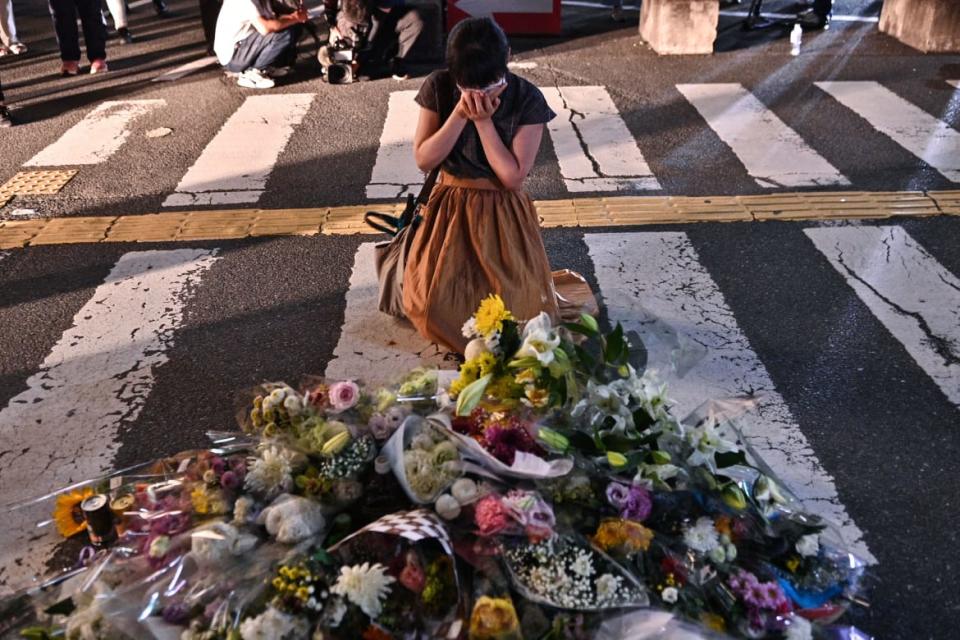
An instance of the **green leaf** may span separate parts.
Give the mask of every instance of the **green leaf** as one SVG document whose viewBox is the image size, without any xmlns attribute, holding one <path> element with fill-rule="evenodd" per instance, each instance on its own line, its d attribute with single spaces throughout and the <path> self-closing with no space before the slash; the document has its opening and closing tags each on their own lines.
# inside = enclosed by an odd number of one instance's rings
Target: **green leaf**
<svg viewBox="0 0 960 640">
<path fill-rule="evenodd" d="M 48 640 L 52 637 L 48 629 L 41 627 L 29 627 L 20 630 L 20 636 L 27 640 Z"/>
<path fill-rule="evenodd" d="M 509 362 L 507 366 L 512 369 L 540 368 L 540 363 L 536 357 L 530 356 L 526 356 L 526 357 L 515 359 Z"/>
<path fill-rule="evenodd" d="M 625 453 L 637 447 L 637 444 L 636 440 L 620 435 L 615 434 L 611 434 L 601 438 L 606 450 L 622 453 Z"/>
<path fill-rule="evenodd" d="M 572 447 L 588 455 L 599 453 L 601 450 L 597 448 L 595 440 L 582 431 L 574 431 L 569 437 L 570 442 Z"/>
<path fill-rule="evenodd" d="M 43 611 L 50 615 L 69 615 L 75 611 L 76 606 L 71 597 L 65 599 L 55 603 Z"/>
<path fill-rule="evenodd" d="M 468 416 L 479 403 L 482 398 L 485 391 L 492 378 L 492 374 L 487 374 L 465 387 L 458 395 L 456 411 L 458 416 Z"/>
<path fill-rule="evenodd" d="M 658 450 L 654 450 L 650 452 L 650 456 L 653 464 L 660 465 L 667 464 L 671 462 L 671 457 L 669 453 L 665 451 Z"/>
<path fill-rule="evenodd" d="M 744 451 L 737 451 L 733 452 L 716 453 L 714 458 L 718 468 L 725 468 L 737 465 L 741 465 L 748 466 L 748 462 Z"/>
<path fill-rule="evenodd" d="M 593 337 L 596 333 L 590 331 L 589 328 L 583 326 L 583 325 L 575 323 L 565 323 L 561 326 L 572 332 L 589 337 Z"/>
<path fill-rule="evenodd" d="M 507 320 L 503 322 L 503 327 L 500 338 L 500 343 L 501 352 L 505 354 L 514 354 L 520 348 L 521 342 L 518 326 L 516 322 Z"/>
<path fill-rule="evenodd" d="M 575 356 L 583 368 L 590 370 L 596 367 L 596 361 L 594 357 L 582 347 L 578 345 L 574 346 Z"/>
<path fill-rule="evenodd" d="M 604 352 L 604 358 L 607 363 L 613 364 L 618 362 L 624 354 L 624 351 L 626 346 L 623 337 L 623 327 L 618 323 L 614 330 L 607 336 Z"/>
</svg>

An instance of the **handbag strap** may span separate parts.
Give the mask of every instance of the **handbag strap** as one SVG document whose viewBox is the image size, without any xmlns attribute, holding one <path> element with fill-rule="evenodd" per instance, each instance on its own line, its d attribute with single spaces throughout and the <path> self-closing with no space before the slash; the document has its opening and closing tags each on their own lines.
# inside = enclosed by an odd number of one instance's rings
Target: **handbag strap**
<svg viewBox="0 0 960 640">
<path fill-rule="evenodd" d="M 364 216 L 364 220 L 367 225 L 378 231 L 392 236 L 397 234 L 401 227 L 399 218 L 382 213 L 373 211 L 367 211 Z"/>
<path fill-rule="evenodd" d="M 441 166 L 437 165 L 428 175 L 416 199 L 413 207 L 408 207 L 400 217 L 400 224 L 401 228 L 413 223 L 418 214 L 419 208 L 426 205 L 438 178 Z"/>
</svg>

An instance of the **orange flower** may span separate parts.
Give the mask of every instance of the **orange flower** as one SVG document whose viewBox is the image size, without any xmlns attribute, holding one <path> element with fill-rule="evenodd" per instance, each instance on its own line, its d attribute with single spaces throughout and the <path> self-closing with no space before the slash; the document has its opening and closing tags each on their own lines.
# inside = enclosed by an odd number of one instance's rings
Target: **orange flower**
<svg viewBox="0 0 960 640">
<path fill-rule="evenodd" d="M 732 539 L 731 517 L 727 516 L 721 516 L 715 520 L 715 528 L 718 533 L 722 535 L 725 535 Z"/>
<path fill-rule="evenodd" d="M 81 489 L 62 494 L 57 497 L 53 515 L 54 522 L 59 533 L 65 538 L 69 538 L 82 532 L 85 527 L 85 521 L 80 506 L 83 501 L 95 493 L 90 487 Z"/>
<path fill-rule="evenodd" d="M 607 518 L 602 521 L 592 539 L 595 544 L 604 551 L 617 550 L 629 554 L 647 550 L 654 535 L 652 531 L 636 521 L 613 518 Z"/>
</svg>

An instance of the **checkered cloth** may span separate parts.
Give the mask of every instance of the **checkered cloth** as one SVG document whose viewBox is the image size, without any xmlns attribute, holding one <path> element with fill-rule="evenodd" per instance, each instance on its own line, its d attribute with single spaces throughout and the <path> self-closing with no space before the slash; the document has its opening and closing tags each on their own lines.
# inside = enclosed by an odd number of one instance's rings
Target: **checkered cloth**
<svg viewBox="0 0 960 640">
<path fill-rule="evenodd" d="M 418 542 L 423 540 L 434 539 L 438 541 L 448 555 L 454 555 L 451 540 L 444 524 L 433 511 L 425 509 L 418 509 L 413 511 L 399 512 L 387 515 L 360 529 L 336 544 L 331 550 L 335 549 L 344 543 L 361 534 L 368 532 L 375 532 L 398 536 L 413 542 Z"/>
</svg>

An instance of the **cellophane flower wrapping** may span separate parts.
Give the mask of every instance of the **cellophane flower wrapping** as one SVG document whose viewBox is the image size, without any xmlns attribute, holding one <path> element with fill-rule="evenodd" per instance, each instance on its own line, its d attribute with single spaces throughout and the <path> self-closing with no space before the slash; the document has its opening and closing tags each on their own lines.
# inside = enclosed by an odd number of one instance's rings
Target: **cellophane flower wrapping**
<svg viewBox="0 0 960 640">
<path fill-rule="evenodd" d="M 843 622 L 846 609 L 861 600 L 865 564 L 848 550 L 837 528 L 808 512 L 740 434 L 736 420 L 753 401 L 712 399 L 688 416 L 675 416 L 668 393 L 652 372 L 637 369 L 636 346 L 620 327 L 604 333 L 592 317 L 557 327 L 545 315 L 522 323 L 493 295 L 463 328 L 470 341 L 466 360 L 453 381 L 428 370 L 411 371 L 386 388 L 367 388 L 361 381 L 306 378 L 296 386 L 270 382 L 246 393 L 238 433 L 213 433 L 211 449 L 186 452 L 5 508 L 8 524 L 66 537 L 53 563 L 58 570 L 32 581 L 0 603 L 1 634 L 27 629 L 27 637 L 218 639 L 398 638 L 439 637 L 476 640 L 620 638 L 760 638 L 867 637 Z M 108 497 L 117 538 L 92 548 L 76 505 L 95 492 Z"/>
</svg>

